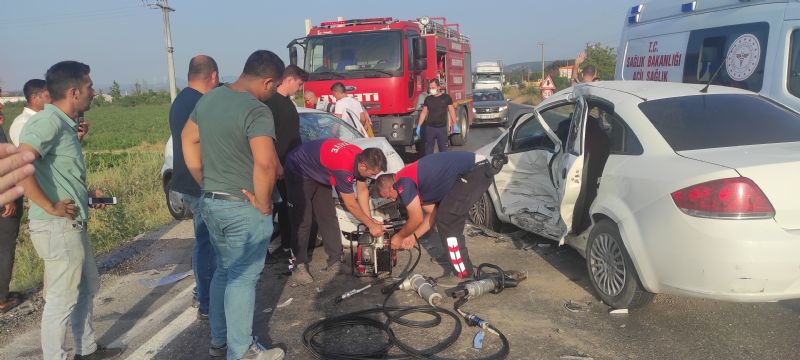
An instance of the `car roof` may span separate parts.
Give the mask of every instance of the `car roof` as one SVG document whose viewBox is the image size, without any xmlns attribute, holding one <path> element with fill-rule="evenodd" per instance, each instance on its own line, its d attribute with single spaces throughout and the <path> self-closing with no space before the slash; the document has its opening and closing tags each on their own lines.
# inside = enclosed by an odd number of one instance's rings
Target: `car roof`
<svg viewBox="0 0 800 360">
<path fill-rule="evenodd" d="M 616 91 L 640 98 L 644 101 L 676 97 L 696 95 L 704 95 L 700 92 L 705 86 L 705 84 L 693 84 L 670 82 L 636 81 L 625 80 L 617 81 L 601 81 L 576 85 L 572 88 L 575 93 L 579 95 L 591 95 L 595 93 L 597 89 L 602 89 Z M 710 85 L 706 94 L 732 94 L 755 95 L 755 93 L 745 90 L 730 87 Z M 571 89 L 566 89 L 563 91 L 568 91 Z"/>
<path fill-rule="evenodd" d="M 327 113 L 325 112 L 320 110 L 307 108 L 303 106 L 300 106 L 296 105 L 296 106 L 298 113 Z"/>
</svg>

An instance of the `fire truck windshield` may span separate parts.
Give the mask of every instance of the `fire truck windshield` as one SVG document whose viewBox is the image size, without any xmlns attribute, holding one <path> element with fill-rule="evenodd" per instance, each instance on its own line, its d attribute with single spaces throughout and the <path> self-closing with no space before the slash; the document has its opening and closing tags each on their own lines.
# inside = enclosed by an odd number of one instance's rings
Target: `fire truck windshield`
<svg viewBox="0 0 800 360">
<path fill-rule="evenodd" d="M 403 75 L 402 56 L 402 34 L 398 31 L 382 31 L 378 32 L 352 33 L 337 35 L 329 35 L 309 37 L 305 62 L 305 68 L 310 74 L 310 80 L 348 79 L 361 78 L 394 77 Z"/>
</svg>

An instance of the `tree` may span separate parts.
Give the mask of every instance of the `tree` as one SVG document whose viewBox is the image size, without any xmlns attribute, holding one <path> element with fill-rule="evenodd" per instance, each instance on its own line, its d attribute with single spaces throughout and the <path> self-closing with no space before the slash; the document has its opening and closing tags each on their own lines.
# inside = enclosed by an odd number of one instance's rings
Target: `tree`
<svg viewBox="0 0 800 360">
<path fill-rule="evenodd" d="M 121 98 L 121 94 L 120 85 L 115 81 L 114 80 L 110 88 L 109 95 L 111 95 L 114 100 Z"/>
<path fill-rule="evenodd" d="M 604 46 L 600 43 L 595 43 L 593 44 L 587 44 L 585 51 L 586 59 L 581 66 L 582 69 L 589 65 L 594 66 L 597 70 L 597 77 L 601 80 L 613 80 L 616 66 L 616 53 L 614 48 Z"/>
</svg>

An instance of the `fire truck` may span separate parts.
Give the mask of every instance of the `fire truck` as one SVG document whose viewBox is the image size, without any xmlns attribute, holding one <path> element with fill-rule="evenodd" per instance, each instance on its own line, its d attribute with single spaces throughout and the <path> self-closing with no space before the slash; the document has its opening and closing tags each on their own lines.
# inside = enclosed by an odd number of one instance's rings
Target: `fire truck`
<svg viewBox="0 0 800 360">
<path fill-rule="evenodd" d="M 422 17 L 415 20 L 397 20 L 390 18 L 359 19 L 325 22 L 311 28 L 307 36 L 291 41 L 288 45 L 291 64 L 298 64 L 298 46 L 304 50 L 304 69 L 309 72 L 309 79 L 305 84 L 305 91 L 311 90 L 318 96 L 334 102 L 330 89 L 335 82 L 343 82 L 349 95 L 360 101 L 370 116 L 375 136 L 385 137 L 395 148 L 402 149 L 415 143 L 414 132 L 430 80 L 438 79 L 453 101 L 456 110 L 459 133 L 450 134 L 451 145 L 459 146 L 466 143 L 472 118 L 472 98 L 471 49 L 469 39 L 460 32 L 459 24 L 449 24 L 444 17 Z"/>
</svg>

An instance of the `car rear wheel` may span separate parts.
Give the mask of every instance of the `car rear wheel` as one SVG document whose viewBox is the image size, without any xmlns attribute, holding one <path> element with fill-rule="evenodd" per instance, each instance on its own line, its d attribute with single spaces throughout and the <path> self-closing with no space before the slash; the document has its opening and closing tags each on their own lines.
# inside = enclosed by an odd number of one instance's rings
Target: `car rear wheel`
<svg viewBox="0 0 800 360">
<path fill-rule="evenodd" d="M 191 208 L 183 200 L 182 194 L 172 190 L 171 186 L 172 182 L 171 175 L 167 180 L 164 187 L 167 207 L 170 213 L 175 219 L 180 220 L 190 219 L 192 216 Z"/>
<path fill-rule="evenodd" d="M 473 224 L 485 227 L 491 230 L 498 232 L 502 230 L 502 223 L 500 222 L 489 194 L 485 192 L 481 198 L 474 204 L 472 206 L 469 211 L 469 219 Z"/>
<path fill-rule="evenodd" d="M 651 301 L 654 295 L 643 288 L 632 262 L 625 248 L 616 224 L 608 220 L 601 220 L 594 227 L 589 236 L 586 254 L 586 262 L 591 285 L 594 290 L 606 304 L 616 309 L 637 308 L 645 305 Z"/>
<path fill-rule="evenodd" d="M 460 107 L 457 111 L 457 121 L 459 125 L 461 133 L 457 134 L 453 134 L 450 138 L 450 142 L 452 146 L 462 146 L 466 143 L 468 135 L 469 130 L 469 126 L 466 109 L 464 107 Z"/>
</svg>

